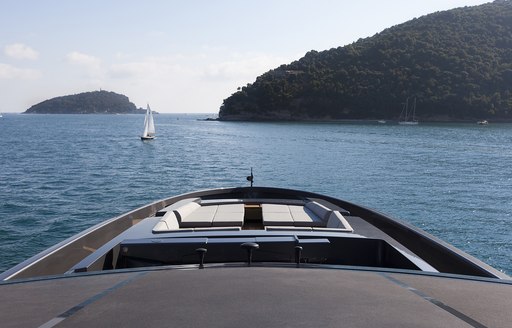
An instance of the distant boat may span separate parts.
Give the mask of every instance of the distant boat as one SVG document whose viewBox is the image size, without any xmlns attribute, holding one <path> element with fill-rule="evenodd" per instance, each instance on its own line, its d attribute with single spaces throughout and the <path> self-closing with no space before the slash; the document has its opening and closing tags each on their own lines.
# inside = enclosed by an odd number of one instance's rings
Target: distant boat
<svg viewBox="0 0 512 328">
<path fill-rule="evenodd" d="M 155 128 L 153 116 L 152 112 L 148 103 L 144 124 L 144 128 L 143 133 L 141 136 L 141 140 L 151 140 L 155 138 Z"/>
<path fill-rule="evenodd" d="M 483 121 L 478 121 L 477 124 L 480 125 L 488 125 L 489 124 L 487 120 L 481 120 Z"/>
<path fill-rule="evenodd" d="M 419 123 L 416 119 L 415 117 L 416 103 L 416 98 L 414 98 L 414 102 L 412 108 L 413 109 L 409 109 L 409 98 L 407 98 L 401 113 L 400 115 L 399 122 L 397 122 L 401 125 L 416 125 Z"/>
</svg>

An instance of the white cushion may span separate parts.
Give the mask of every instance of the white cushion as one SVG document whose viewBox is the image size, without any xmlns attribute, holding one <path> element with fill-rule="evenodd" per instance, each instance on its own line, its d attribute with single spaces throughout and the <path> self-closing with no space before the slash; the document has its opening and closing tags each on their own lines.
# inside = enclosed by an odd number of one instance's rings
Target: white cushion
<svg viewBox="0 0 512 328">
<path fill-rule="evenodd" d="M 318 227 L 325 226 L 325 224 L 320 217 L 319 217 L 309 209 L 302 206 L 297 206 L 289 205 L 289 209 L 293 219 L 295 226 L 310 227 L 316 226 Z"/>
<path fill-rule="evenodd" d="M 332 228 L 343 229 L 349 231 L 354 231 L 348 222 L 339 211 L 333 211 L 330 215 L 327 224 L 326 228 Z"/>
<path fill-rule="evenodd" d="M 323 205 L 318 203 L 314 201 L 306 203 L 305 207 L 311 210 L 312 211 L 325 222 L 326 221 L 327 221 L 329 216 L 331 212 L 331 210 Z"/>
<path fill-rule="evenodd" d="M 212 226 L 218 227 L 227 226 L 242 226 L 244 221 L 244 204 L 230 204 L 228 205 L 219 205 L 217 210 L 212 221 Z"/>
<path fill-rule="evenodd" d="M 178 213 L 178 218 L 181 222 L 183 219 L 183 218 L 189 215 L 196 210 L 201 207 L 198 203 L 194 202 L 190 202 L 186 204 L 181 206 L 174 211 Z"/>
<path fill-rule="evenodd" d="M 290 213 L 289 208 L 287 205 L 275 204 L 261 204 L 262 210 L 263 213 L 267 212 L 272 213 Z"/>
<path fill-rule="evenodd" d="M 271 204 L 261 204 L 262 212 L 262 216 L 264 225 L 292 226 L 294 225 L 293 219 L 291 215 L 290 211 L 287 205 Z"/>
<path fill-rule="evenodd" d="M 178 230 L 179 226 L 177 218 L 174 212 L 170 211 L 169 211 L 163 216 L 162 216 L 158 223 L 154 226 L 153 231 L 154 232 L 162 232 L 167 231 Z"/>
<path fill-rule="evenodd" d="M 220 213 L 244 213 L 244 204 L 229 204 L 227 205 L 219 205 L 217 210 L 217 214 Z"/>
<path fill-rule="evenodd" d="M 263 214 L 263 223 L 266 227 L 267 225 L 288 226 L 293 226 L 294 222 L 292 217 L 290 213 L 278 213 L 280 212 L 274 213 L 272 212 L 268 213 L 268 212 Z"/>
<path fill-rule="evenodd" d="M 200 200 L 200 198 L 185 198 L 187 199 L 183 199 L 165 207 L 158 212 L 165 212 L 175 210 L 180 207 L 189 203 L 193 202 L 198 203 Z"/>
<path fill-rule="evenodd" d="M 161 221 L 160 221 L 153 227 L 152 231 L 154 232 L 158 232 L 169 231 L 169 230 L 165 222 Z"/>
<path fill-rule="evenodd" d="M 202 206 L 198 205 L 198 208 L 191 212 L 187 215 L 181 217 L 180 227 L 188 228 L 193 227 L 207 227 L 212 226 L 212 222 L 218 207 L 219 206 Z"/>
<path fill-rule="evenodd" d="M 161 219 L 160 221 L 165 222 L 169 230 L 175 229 L 179 229 L 179 224 L 176 216 L 174 212 L 167 212 Z"/>
</svg>

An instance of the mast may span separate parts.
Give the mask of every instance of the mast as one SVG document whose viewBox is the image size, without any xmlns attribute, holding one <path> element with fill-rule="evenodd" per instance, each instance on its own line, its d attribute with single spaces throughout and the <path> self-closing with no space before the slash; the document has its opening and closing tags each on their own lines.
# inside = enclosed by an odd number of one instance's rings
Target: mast
<svg viewBox="0 0 512 328">
<path fill-rule="evenodd" d="M 413 106 L 412 121 L 415 121 L 415 116 L 416 102 L 416 98 L 415 96 Z"/>
<path fill-rule="evenodd" d="M 408 118 L 408 110 L 409 112 L 408 105 L 408 101 L 409 97 L 407 97 L 405 102 L 403 104 L 402 110 L 399 117 L 399 123 L 402 122 L 407 122 Z"/>
</svg>

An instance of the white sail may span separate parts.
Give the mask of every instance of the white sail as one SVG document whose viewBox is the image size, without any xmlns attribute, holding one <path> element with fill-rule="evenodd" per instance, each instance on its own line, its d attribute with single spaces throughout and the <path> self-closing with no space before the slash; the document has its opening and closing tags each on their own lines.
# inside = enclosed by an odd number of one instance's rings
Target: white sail
<svg viewBox="0 0 512 328">
<path fill-rule="evenodd" d="M 148 103 L 147 107 L 146 116 L 145 114 L 144 128 L 143 133 L 141 137 L 143 140 L 146 139 L 153 139 L 155 135 L 155 127 L 152 112 Z"/>
<path fill-rule="evenodd" d="M 153 116 L 152 112 L 148 104 L 148 107 L 149 113 L 147 127 L 148 125 L 148 132 L 147 130 L 148 135 L 150 135 L 154 136 L 155 134 L 155 128 Z"/>
</svg>

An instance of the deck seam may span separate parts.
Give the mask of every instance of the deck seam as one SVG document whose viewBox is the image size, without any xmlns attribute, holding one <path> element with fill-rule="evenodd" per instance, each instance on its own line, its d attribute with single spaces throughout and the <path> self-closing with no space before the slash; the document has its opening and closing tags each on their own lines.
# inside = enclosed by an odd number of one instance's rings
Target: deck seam
<svg viewBox="0 0 512 328">
<path fill-rule="evenodd" d="M 455 309 L 435 298 L 428 295 L 420 290 L 417 289 L 391 276 L 387 273 L 380 273 L 381 277 L 382 276 L 396 285 L 408 290 L 418 296 L 458 318 L 473 327 L 482 328 L 486 328 L 488 327 L 474 319 Z"/>
<path fill-rule="evenodd" d="M 146 272 L 140 272 L 108 288 L 78 304 L 69 309 L 48 321 L 38 328 L 51 328 L 57 325 L 61 322 L 70 317 L 87 306 L 95 302 L 109 294 L 114 291 L 125 286 L 134 280 L 148 273 Z"/>
</svg>

